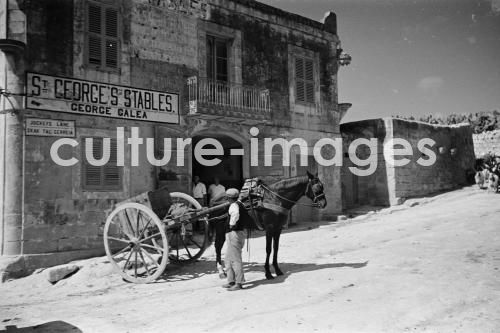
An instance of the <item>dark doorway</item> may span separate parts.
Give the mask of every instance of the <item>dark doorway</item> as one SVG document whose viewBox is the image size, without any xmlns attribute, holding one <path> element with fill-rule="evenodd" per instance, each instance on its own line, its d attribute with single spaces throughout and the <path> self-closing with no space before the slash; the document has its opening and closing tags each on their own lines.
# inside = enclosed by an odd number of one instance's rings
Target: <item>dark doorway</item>
<svg viewBox="0 0 500 333">
<path fill-rule="evenodd" d="M 243 167 L 242 156 L 231 155 L 231 149 L 242 149 L 242 145 L 235 140 L 227 136 L 219 135 L 211 135 L 207 136 L 197 136 L 193 138 L 193 147 L 201 140 L 205 138 L 212 138 L 218 140 L 222 145 L 224 149 L 224 156 L 217 156 L 213 158 L 218 158 L 222 161 L 218 165 L 210 167 L 202 165 L 195 158 L 193 148 L 192 164 L 192 175 L 198 175 L 207 188 L 210 184 L 214 183 L 214 178 L 219 178 L 220 182 L 226 189 L 233 187 L 239 189 L 242 187 L 244 181 L 243 176 Z M 211 148 L 208 144 L 205 148 Z"/>
</svg>

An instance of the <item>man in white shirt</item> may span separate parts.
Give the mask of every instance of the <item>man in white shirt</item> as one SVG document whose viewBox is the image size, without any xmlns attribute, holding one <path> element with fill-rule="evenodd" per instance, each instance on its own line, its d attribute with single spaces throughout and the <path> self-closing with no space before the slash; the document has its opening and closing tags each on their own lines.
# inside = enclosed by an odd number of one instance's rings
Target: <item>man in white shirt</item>
<svg viewBox="0 0 500 333">
<path fill-rule="evenodd" d="M 243 289 L 242 285 L 244 281 L 244 276 L 242 258 L 242 251 L 245 241 L 245 230 L 243 225 L 240 220 L 240 209 L 241 207 L 237 200 L 239 195 L 239 190 L 231 188 L 226 191 L 226 195 L 231 204 L 228 211 L 229 216 L 228 229 L 226 236 L 226 240 L 227 248 L 224 260 L 225 262 L 228 283 L 222 286 L 228 290 L 233 291 Z"/>
<path fill-rule="evenodd" d="M 194 176 L 193 182 L 194 180 L 193 191 L 193 197 L 199 202 L 201 206 L 205 207 L 206 205 L 207 193 L 205 184 L 201 182 L 199 176 Z"/>
<path fill-rule="evenodd" d="M 224 186 L 220 184 L 220 181 L 218 177 L 215 177 L 214 180 L 214 184 L 211 184 L 208 189 L 208 193 L 210 202 L 212 202 L 212 201 L 214 198 L 222 196 L 223 193 L 225 193 L 225 188 Z"/>
</svg>

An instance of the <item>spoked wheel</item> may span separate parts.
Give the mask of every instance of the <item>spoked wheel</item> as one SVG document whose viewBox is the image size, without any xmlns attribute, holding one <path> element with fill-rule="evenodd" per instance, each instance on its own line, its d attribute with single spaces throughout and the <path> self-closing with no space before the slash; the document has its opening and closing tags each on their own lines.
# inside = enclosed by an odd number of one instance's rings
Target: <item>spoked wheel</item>
<svg viewBox="0 0 500 333">
<path fill-rule="evenodd" d="M 169 248 L 169 259 L 174 262 L 185 263 L 192 262 L 199 258 L 210 244 L 208 235 L 209 229 L 208 218 L 202 218 L 192 221 L 186 221 L 182 223 L 173 223 L 173 218 L 178 218 L 185 214 L 202 208 L 198 201 L 185 193 L 177 192 L 170 193 L 172 201 L 168 214 L 164 220 L 167 225 L 167 233 Z"/>
<path fill-rule="evenodd" d="M 163 272 L 168 262 L 168 256 L 165 249 L 168 249 L 168 243 L 164 226 L 153 211 L 149 208 L 143 205 L 136 203 L 126 203 L 119 206 L 111 212 L 106 221 L 104 232 L 104 243 L 107 256 L 110 261 L 125 280 L 136 283 L 147 283 L 156 280 Z"/>
</svg>

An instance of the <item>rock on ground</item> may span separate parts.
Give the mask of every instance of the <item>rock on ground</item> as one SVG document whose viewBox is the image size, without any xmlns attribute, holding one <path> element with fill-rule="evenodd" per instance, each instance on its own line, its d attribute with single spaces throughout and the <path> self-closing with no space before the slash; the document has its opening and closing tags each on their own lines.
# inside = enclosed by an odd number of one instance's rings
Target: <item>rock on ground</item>
<svg viewBox="0 0 500 333">
<path fill-rule="evenodd" d="M 62 265 L 49 268 L 45 270 L 44 271 L 45 274 L 47 279 L 50 283 L 56 283 L 61 280 L 78 271 L 79 267 L 79 266 L 69 264 L 71 265 Z"/>
</svg>

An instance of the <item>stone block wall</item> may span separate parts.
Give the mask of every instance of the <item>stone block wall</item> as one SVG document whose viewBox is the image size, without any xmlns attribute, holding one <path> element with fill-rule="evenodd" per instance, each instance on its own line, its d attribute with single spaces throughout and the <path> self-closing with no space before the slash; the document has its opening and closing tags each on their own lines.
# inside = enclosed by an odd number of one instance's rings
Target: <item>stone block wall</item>
<svg viewBox="0 0 500 333">
<path fill-rule="evenodd" d="M 386 136 L 386 130 L 383 119 L 376 119 L 357 122 L 342 124 L 341 129 L 343 144 L 342 188 L 343 204 L 344 207 L 351 207 L 359 204 L 382 205 L 389 205 L 388 183 L 385 162 L 383 154 L 383 143 Z M 373 153 L 377 162 L 377 168 L 373 174 L 366 176 L 358 176 L 349 169 L 357 166 L 349 158 L 348 148 L 351 143 L 358 138 L 372 139 L 376 139 L 377 143 L 369 146 L 365 145 L 360 146 L 356 152 L 357 156 L 363 160 L 368 159 Z M 363 170 L 367 167 L 359 167 Z"/>
<path fill-rule="evenodd" d="M 405 166 L 393 167 L 395 180 L 395 198 L 405 198 L 423 196 L 428 194 L 446 190 L 450 190 L 467 184 L 467 173 L 474 168 L 474 154 L 472 140 L 472 131 L 469 125 L 444 126 L 428 124 L 414 121 L 408 121 L 397 119 L 392 119 L 392 137 L 405 139 L 410 143 L 414 153 L 410 158 L 410 163 Z M 420 157 L 427 159 L 417 147 L 418 141 L 428 137 L 437 143 L 431 149 L 436 155 L 436 162 L 431 166 L 423 166 L 416 162 Z"/>
<path fill-rule="evenodd" d="M 342 169 L 343 203 L 345 209 L 359 205 L 393 205 L 401 203 L 407 198 L 423 196 L 441 191 L 450 190 L 467 184 L 467 177 L 474 167 L 474 153 L 471 128 L 466 125 L 446 126 L 434 125 L 413 121 L 389 118 L 385 118 L 341 124 L 341 131 L 344 142 L 344 164 Z M 369 157 L 371 152 L 376 151 L 377 169 L 373 174 L 366 176 L 356 176 L 348 169 L 354 165 L 348 158 L 347 150 L 349 145 L 357 138 L 376 139 L 377 145 L 368 146 L 364 145 L 358 149 L 357 154 L 360 159 L 365 159 Z M 405 166 L 394 166 L 387 162 L 384 156 L 384 145 L 392 139 L 403 139 L 410 143 L 412 154 L 394 158 L 398 160 L 405 158 L 410 161 Z M 417 162 L 421 159 L 426 160 L 430 158 L 431 153 L 424 154 L 423 150 L 418 148 L 418 142 L 425 138 L 432 139 L 435 143 L 432 147 L 427 146 L 436 157 L 435 162 L 429 166 L 424 166 Z M 403 148 L 396 144 L 395 149 Z"/>
<path fill-rule="evenodd" d="M 492 153 L 496 155 L 500 155 L 500 130 L 493 130 L 495 131 L 490 131 L 477 134 L 473 134 L 474 151 L 476 158 L 479 158 L 485 155 L 485 154 Z"/>
<path fill-rule="evenodd" d="M 122 190 L 115 192 L 95 192 L 82 190 L 81 185 L 82 176 L 80 163 L 70 167 L 58 166 L 52 159 L 49 153 L 52 145 L 59 137 L 24 136 L 26 145 L 24 179 L 24 222 L 21 242 L 23 254 L 38 254 L 58 252 L 96 250 L 103 252 L 102 234 L 105 220 L 115 203 L 155 188 L 155 168 L 147 163 L 144 149 L 140 150 L 139 166 L 133 167 L 126 163 L 123 169 Z M 95 136 L 112 138 L 116 136 L 116 127 L 132 126 L 127 121 L 83 116 L 75 120 L 77 147 L 62 146 L 59 151 L 59 155 L 62 159 L 77 158 L 80 162 L 83 158 L 83 141 L 85 137 Z M 49 119 L 74 120 L 71 115 L 58 113 L 27 110 L 25 115 L 29 117 Z M 154 135 L 152 128 L 141 122 L 132 125 L 138 127 L 141 135 L 145 139 Z M 127 161 L 130 155 L 129 148 L 125 149 L 125 157 Z M 128 137 L 130 133 L 127 129 L 124 136 Z"/>
</svg>

